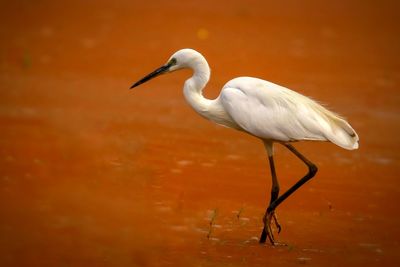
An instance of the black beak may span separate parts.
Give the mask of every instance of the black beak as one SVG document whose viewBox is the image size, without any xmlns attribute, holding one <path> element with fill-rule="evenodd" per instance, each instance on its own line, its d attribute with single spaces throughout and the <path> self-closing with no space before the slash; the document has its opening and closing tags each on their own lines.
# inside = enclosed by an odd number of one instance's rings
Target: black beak
<svg viewBox="0 0 400 267">
<path fill-rule="evenodd" d="M 171 65 L 169 64 L 167 64 L 157 69 L 140 80 L 133 84 L 130 88 L 131 89 L 154 78 L 162 74 L 166 73 L 169 69 Z"/>
</svg>

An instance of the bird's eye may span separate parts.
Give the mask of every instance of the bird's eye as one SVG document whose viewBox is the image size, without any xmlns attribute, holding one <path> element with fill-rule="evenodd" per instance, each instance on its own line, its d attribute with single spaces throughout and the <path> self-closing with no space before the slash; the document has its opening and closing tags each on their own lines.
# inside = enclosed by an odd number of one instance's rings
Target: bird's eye
<svg viewBox="0 0 400 267">
<path fill-rule="evenodd" d="M 177 64 L 177 60 L 174 58 L 173 58 L 169 61 L 169 65 L 172 66 Z"/>
</svg>

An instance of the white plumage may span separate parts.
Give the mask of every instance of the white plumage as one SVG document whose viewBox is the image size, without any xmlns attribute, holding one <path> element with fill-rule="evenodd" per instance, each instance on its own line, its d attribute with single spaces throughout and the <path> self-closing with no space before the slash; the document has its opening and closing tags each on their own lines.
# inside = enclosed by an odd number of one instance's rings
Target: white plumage
<svg viewBox="0 0 400 267">
<path fill-rule="evenodd" d="M 200 53 L 191 49 L 182 49 L 173 54 L 166 64 L 156 70 L 134 84 L 131 88 L 135 87 L 159 75 L 185 68 L 193 69 L 193 76 L 185 81 L 183 93 L 188 103 L 202 116 L 218 124 L 245 132 L 259 138 L 263 141 L 268 153 L 271 170 L 272 181 L 271 200 L 264 217 L 264 228 L 260 240 L 263 244 L 268 236 L 272 244 L 276 244 L 272 233 L 271 222 L 274 221 L 279 233 L 281 227 L 275 215 L 275 208 L 301 186 L 315 175 L 317 171 L 317 167 L 296 150 L 290 143 L 294 141 L 310 140 L 317 141 L 329 141 L 348 150 L 357 149 L 359 139 L 357 134 L 347 121 L 338 115 L 330 111 L 315 101 L 289 89 L 261 79 L 249 77 L 242 77 L 236 78 L 226 83 L 218 97 L 213 100 L 204 98 L 202 91 L 210 77 L 210 69 L 206 60 Z M 279 142 L 285 146 L 309 167 L 309 172 L 293 186 L 283 194 L 279 196 L 279 184 L 276 176 L 273 158 L 273 142 Z"/>
<path fill-rule="evenodd" d="M 330 141 L 335 144 L 346 149 L 354 149 L 358 148 L 358 136 L 348 123 L 342 118 L 336 114 L 328 110 L 313 100 L 284 87 L 260 79 L 248 77 L 241 77 L 229 81 L 223 88 L 220 97 L 221 103 L 234 122 L 235 122 L 244 130 L 260 138 L 275 141 L 281 141 L 285 142 L 305 140 Z"/>
</svg>

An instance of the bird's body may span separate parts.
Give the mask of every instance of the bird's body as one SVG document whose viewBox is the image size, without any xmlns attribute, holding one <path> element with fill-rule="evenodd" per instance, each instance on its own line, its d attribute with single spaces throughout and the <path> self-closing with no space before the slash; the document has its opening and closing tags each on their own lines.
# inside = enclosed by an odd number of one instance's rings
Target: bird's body
<svg viewBox="0 0 400 267">
<path fill-rule="evenodd" d="M 219 96 L 214 100 L 206 99 L 201 92 L 210 79 L 210 69 L 206 60 L 200 53 L 191 49 L 183 49 L 178 51 L 170 58 L 166 64 L 133 85 L 132 88 L 158 75 L 184 68 L 189 68 L 193 70 L 193 76 L 185 81 L 183 91 L 186 100 L 198 114 L 218 124 L 231 128 L 242 131 L 259 138 L 264 142 L 269 156 L 273 181 L 270 205 L 264 218 L 265 225 L 260 242 L 265 242 L 266 236 L 274 243 L 270 222 L 273 218 L 280 231 L 280 226 L 276 219 L 274 211 L 277 206 L 299 187 L 315 175 L 316 167 L 288 143 L 295 141 L 309 140 L 316 141 L 329 141 L 343 148 L 351 150 L 358 148 L 358 136 L 348 122 L 338 115 L 330 111 L 315 101 L 292 90 L 261 79 L 249 77 L 241 77 L 231 80 L 224 85 Z M 286 146 L 309 167 L 310 172 L 294 186 L 278 198 L 279 190 L 279 185 L 277 180 L 273 163 L 273 142 L 279 142 Z"/>
<path fill-rule="evenodd" d="M 330 141 L 341 147 L 348 149 L 356 149 L 358 145 L 358 139 L 357 135 L 350 125 L 342 118 L 311 99 L 287 88 L 278 85 L 261 79 L 250 77 L 239 77 L 229 81 L 223 87 L 219 96 L 215 100 L 210 100 L 203 97 L 202 91 L 210 77 L 210 71 L 207 61 L 197 52 L 189 50 L 196 58 L 192 67 L 194 75 L 184 83 L 184 95 L 188 103 L 202 116 L 218 124 L 243 131 L 265 140 L 284 142 L 307 140 L 320 141 Z"/>
</svg>

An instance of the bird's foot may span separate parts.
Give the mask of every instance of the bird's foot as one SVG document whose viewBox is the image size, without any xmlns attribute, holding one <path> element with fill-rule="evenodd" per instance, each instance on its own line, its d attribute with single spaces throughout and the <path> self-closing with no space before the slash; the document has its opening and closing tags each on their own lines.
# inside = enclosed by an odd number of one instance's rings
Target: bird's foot
<svg viewBox="0 0 400 267">
<path fill-rule="evenodd" d="M 282 228 L 281 227 L 280 223 L 279 222 L 276 214 L 274 210 L 272 213 L 272 217 L 274 220 L 274 222 L 278 232 L 278 234 L 280 233 Z"/>
<path fill-rule="evenodd" d="M 278 233 L 279 234 L 281 230 L 281 226 L 276 215 L 275 211 L 271 211 L 269 212 L 267 211 L 263 217 L 264 227 L 260 240 L 260 243 L 265 243 L 266 239 L 268 238 L 268 239 L 272 245 L 276 246 L 277 245 L 283 245 L 280 243 L 276 242 L 274 237 L 272 225 L 272 221 L 276 228 Z"/>
</svg>

